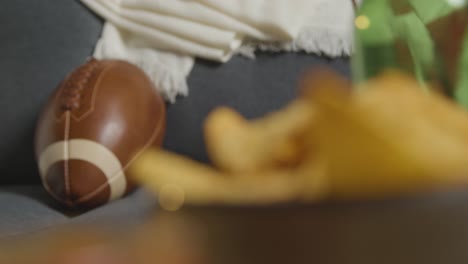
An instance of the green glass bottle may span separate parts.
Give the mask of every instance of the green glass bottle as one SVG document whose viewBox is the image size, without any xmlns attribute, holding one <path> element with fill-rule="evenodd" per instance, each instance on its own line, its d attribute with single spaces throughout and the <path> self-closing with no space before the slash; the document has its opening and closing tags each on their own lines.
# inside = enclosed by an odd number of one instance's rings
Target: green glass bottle
<svg viewBox="0 0 468 264">
<path fill-rule="evenodd" d="M 396 68 L 412 74 L 425 87 L 436 87 L 453 98 L 463 106 L 468 107 L 468 17 L 467 0 L 365 0 L 358 11 L 355 20 L 355 53 L 352 59 L 352 66 L 353 78 L 357 83 L 372 77 L 389 68 Z"/>
</svg>

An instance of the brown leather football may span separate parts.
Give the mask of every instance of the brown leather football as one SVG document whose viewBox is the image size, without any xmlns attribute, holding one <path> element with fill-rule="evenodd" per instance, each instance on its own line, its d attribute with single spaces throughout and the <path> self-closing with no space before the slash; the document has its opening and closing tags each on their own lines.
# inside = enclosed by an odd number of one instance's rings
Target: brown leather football
<svg viewBox="0 0 468 264">
<path fill-rule="evenodd" d="M 37 125 L 35 143 L 37 162 L 44 187 L 55 199 L 70 207 L 94 207 L 123 196 L 135 187 L 127 173 L 128 166 L 148 147 L 162 144 L 165 127 L 165 103 L 157 93 L 149 78 L 137 67 L 123 61 L 111 60 L 100 61 L 92 59 L 69 74 L 52 95 L 39 118 Z"/>
</svg>

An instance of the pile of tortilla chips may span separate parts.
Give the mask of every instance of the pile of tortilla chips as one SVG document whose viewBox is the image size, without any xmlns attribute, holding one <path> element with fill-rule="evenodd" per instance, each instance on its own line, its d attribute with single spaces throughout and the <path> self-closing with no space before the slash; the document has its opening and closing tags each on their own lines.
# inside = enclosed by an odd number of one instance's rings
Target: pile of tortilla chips
<svg viewBox="0 0 468 264">
<path fill-rule="evenodd" d="M 350 199 L 375 198 L 449 188 L 468 183 L 468 113 L 438 93 L 426 93 L 413 78 L 396 71 L 387 72 L 353 89 L 348 81 L 330 71 L 321 70 L 308 74 L 302 85 L 302 95 L 283 109 L 256 120 L 247 120 L 234 110 L 225 107 L 217 109 L 206 118 L 205 135 L 206 147 L 214 166 L 202 164 L 185 157 L 163 150 L 149 150 L 131 168 L 131 173 L 136 176 L 137 180 L 158 194 L 161 206 L 169 210 L 175 210 L 184 204 L 264 204 L 318 201 L 324 199 Z"/>
</svg>

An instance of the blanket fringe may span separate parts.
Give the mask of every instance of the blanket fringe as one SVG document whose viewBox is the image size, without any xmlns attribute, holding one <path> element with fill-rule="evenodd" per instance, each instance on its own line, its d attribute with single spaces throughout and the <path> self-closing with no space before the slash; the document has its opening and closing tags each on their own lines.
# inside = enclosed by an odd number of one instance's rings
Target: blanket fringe
<svg viewBox="0 0 468 264">
<path fill-rule="evenodd" d="M 338 57 L 349 56 L 352 54 L 353 46 L 353 37 L 352 30 L 347 29 L 327 28 L 310 26 L 302 30 L 297 39 L 289 42 L 283 42 L 267 43 L 250 40 L 246 41 L 235 53 L 252 59 L 255 59 L 255 51 L 280 52 L 300 52 L 300 51 L 334 58 Z"/>
</svg>

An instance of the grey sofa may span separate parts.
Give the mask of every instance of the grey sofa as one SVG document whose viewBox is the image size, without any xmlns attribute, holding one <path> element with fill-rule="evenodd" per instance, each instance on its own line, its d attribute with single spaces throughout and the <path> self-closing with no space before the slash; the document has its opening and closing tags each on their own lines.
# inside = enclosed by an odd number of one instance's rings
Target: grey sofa
<svg viewBox="0 0 468 264">
<path fill-rule="evenodd" d="M 33 153 L 33 135 L 37 114 L 47 98 L 66 73 L 85 61 L 92 52 L 94 43 L 99 36 L 102 22 L 75 0 L 16 0 L 1 2 L 0 8 L 0 240 L 42 232 L 73 224 L 99 224 L 111 230 L 141 224 L 150 215 L 159 213 L 154 196 L 141 189 L 122 199 L 87 212 L 71 211 L 61 207 L 47 195 L 40 184 Z M 468 259 L 468 193 L 464 190 L 458 192 L 444 193 L 410 199 L 323 204 L 286 208 L 214 209 L 202 210 L 202 214 L 214 214 L 214 221 L 222 221 L 217 227 L 229 226 L 241 242 L 251 246 L 238 251 L 245 253 L 243 263 L 272 263 L 272 259 L 279 263 L 299 263 L 293 260 L 314 259 L 316 263 L 465 263 Z M 209 111 L 220 104 L 234 107 L 249 118 L 256 117 L 282 106 L 295 97 L 297 81 L 303 71 L 314 66 L 328 66 L 349 77 L 348 61 L 344 59 L 330 59 L 304 54 L 260 54 L 256 61 L 237 57 L 224 65 L 198 60 L 189 80 L 190 97 L 180 98 L 175 105 L 168 105 L 168 124 L 164 147 L 207 163 L 201 131 L 202 121 Z M 233 226 L 232 222 L 240 218 L 239 226 Z M 230 245 L 220 232 L 219 239 Z M 259 234 L 269 234 L 264 239 Z M 280 250 L 289 247 L 289 252 Z M 247 234 L 237 235 L 243 230 Z"/>
<path fill-rule="evenodd" d="M 33 134 L 37 116 L 46 99 L 68 72 L 85 61 L 92 54 L 93 46 L 100 34 L 102 22 L 76 0 L 44 0 L 40 1 L 16 0 L 1 2 L 0 9 L 0 212 L 0 237 L 28 234 L 72 223 L 92 223 L 136 224 L 144 220 L 146 215 L 155 212 L 155 198 L 143 190 L 138 190 L 125 198 L 102 207 L 86 212 L 69 211 L 55 203 L 41 187 L 33 152 Z M 348 76 L 348 64 L 346 59 L 331 60 L 305 54 L 260 54 L 256 61 L 237 57 L 225 65 L 199 60 L 189 78 L 190 97 L 179 99 L 176 104 L 168 105 L 167 122 L 167 134 L 164 144 L 165 148 L 207 162 L 201 131 L 202 121 L 209 111 L 219 105 L 230 105 L 249 117 L 255 117 L 280 107 L 295 97 L 298 78 L 303 71 L 316 65 L 327 65 Z"/>
</svg>

